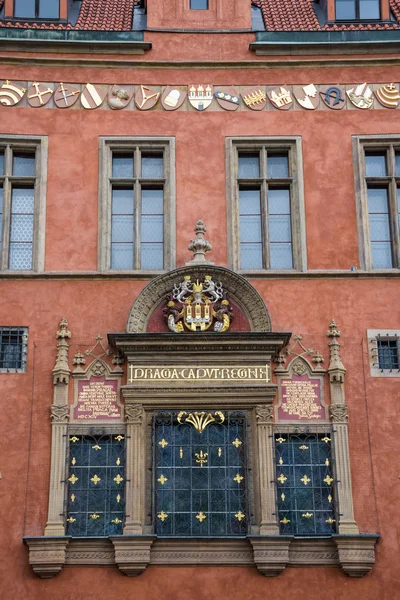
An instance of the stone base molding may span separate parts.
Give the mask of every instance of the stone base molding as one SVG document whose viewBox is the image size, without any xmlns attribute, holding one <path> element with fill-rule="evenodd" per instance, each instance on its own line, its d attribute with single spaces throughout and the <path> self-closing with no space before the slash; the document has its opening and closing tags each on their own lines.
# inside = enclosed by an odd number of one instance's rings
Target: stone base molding
<svg viewBox="0 0 400 600">
<path fill-rule="evenodd" d="M 343 571 L 351 577 L 361 578 L 370 572 L 375 562 L 375 545 L 379 540 L 381 536 L 375 535 L 362 534 L 357 536 L 347 535 L 332 536 L 338 549 L 338 555 L 339 563 Z"/>
<path fill-rule="evenodd" d="M 35 574 L 42 578 L 49 579 L 57 575 L 62 569 L 66 561 L 67 548 L 70 540 L 70 537 L 25 537 L 24 542 L 29 546 L 29 562 L 32 567 Z"/>
<path fill-rule="evenodd" d="M 284 570 L 289 563 L 289 548 L 293 538 L 290 536 L 259 536 L 257 537 L 251 537 L 250 541 L 253 547 L 254 555 L 254 561 L 255 565 L 262 574 L 268 577 L 278 576 Z"/>
<path fill-rule="evenodd" d="M 126 536 L 128 535 L 110 538 L 114 546 L 115 554 L 115 561 L 121 572 L 128 576 L 138 576 L 146 569 L 150 562 L 150 549 L 156 536 Z"/>
</svg>

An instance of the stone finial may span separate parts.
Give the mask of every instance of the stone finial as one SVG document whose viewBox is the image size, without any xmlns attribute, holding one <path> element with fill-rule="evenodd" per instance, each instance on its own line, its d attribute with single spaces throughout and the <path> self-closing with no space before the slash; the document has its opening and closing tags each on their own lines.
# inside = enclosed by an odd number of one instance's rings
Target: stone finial
<svg viewBox="0 0 400 600">
<path fill-rule="evenodd" d="M 60 320 L 59 327 L 59 331 L 57 331 L 56 336 L 57 339 L 63 339 L 67 338 L 70 339 L 72 334 L 71 333 L 67 328 L 68 328 L 68 323 L 67 319 L 64 317 Z"/>
<path fill-rule="evenodd" d="M 56 339 L 60 340 L 57 346 L 57 356 L 55 366 L 53 370 L 53 381 L 54 385 L 61 383 L 68 384 L 70 372 L 68 364 L 68 352 L 69 346 L 66 339 L 70 339 L 72 334 L 68 329 L 68 321 L 64 318 L 62 318 L 59 325 L 59 329 L 56 333 Z"/>
<path fill-rule="evenodd" d="M 188 247 L 188 249 L 194 253 L 193 259 L 185 263 L 188 266 L 194 266 L 204 264 L 212 265 L 214 263 L 205 258 L 206 252 L 212 250 L 212 245 L 208 240 L 204 239 L 204 235 L 207 230 L 205 225 L 202 220 L 198 220 L 194 228 L 196 239 L 192 240 Z"/>
<path fill-rule="evenodd" d="M 341 337 L 341 334 L 334 319 L 333 318 L 329 325 L 329 329 L 326 334 L 331 340 L 328 345 L 330 352 L 330 361 L 328 371 L 331 383 L 339 383 L 343 384 L 346 371 L 340 356 L 340 344 L 337 338 Z"/>
<path fill-rule="evenodd" d="M 341 337 L 341 333 L 340 332 L 337 328 L 337 325 L 334 319 L 332 319 L 329 325 L 329 329 L 326 335 L 331 338 Z"/>
</svg>

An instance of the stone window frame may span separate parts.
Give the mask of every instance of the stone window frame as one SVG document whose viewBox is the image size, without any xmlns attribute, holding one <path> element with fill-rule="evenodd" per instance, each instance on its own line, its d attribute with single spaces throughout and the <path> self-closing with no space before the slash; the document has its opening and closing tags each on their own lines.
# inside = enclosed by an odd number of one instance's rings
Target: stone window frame
<svg viewBox="0 0 400 600">
<path fill-rule="evenodd" d="M 302 147 L 302 136 L 258 136 L 250 137 L 226 137 L 226 162 L 227 182 L 226 186 L 227 204 L 228 261 L 230 268 L 242 274 L 254 275 L 258 273 L 275 272 L 290 273 L 307 270 L 307 259 L 305 213 L 304 189 Z M 256 151 L 265 152 L 265 150 L 276 152 L 288 152 L 290 169 L 292 174 L 291 195 L 291 214 L 292 236 L 293 268 L 289 269 L 276 270 L 264 268 L 260 270 L 245 270 L 240 268 L 239 208 L 239 202 L 237 181 L 238 169 L 238 151 L 247 151 L 252 152 Z"/>
<path fill-rule="evenodd" d="M 28 327 L 21 326 L 0 326 L 0 332 L 4 329 L 17 329 L 23 331 L 22 335 L 21 358 L 21 368 L 17 369 L 4 368 L 0 368 L 0 373 L 26 373 L 27 356 L 28 348 Z"/>
<path fill-rule="evenodd" d="M 159 274 L 174 268 L 176 259 L 176 188 L 175 165 L 175 137 L 148 137 L 144 136 L 112 137 L 99 137 L 99 195 L 98 268 L 99 272 L 122 273 L 152 273 Z M 125 152 L 134 151 L 136 147 L 145 151 L 162 151 L 164 158 L 164 173 L 165 177 L 164 196 L 164 264 L 162 269 L 152 271 L 140 269 L 125 270 L 111 269 L 111 187 L 109 181 L 112 165 L 112 151 Z M 139 240 L 134 243 L 136 249 Z"/>
<path fill-rule="evenodd" d="M 378 337 L 389 340 L 396 340 L 398 345 L 398 351 L 400 354 L 400 329 L 395 330 L 393 329 L 367 329 L 368 355 L 370 367 L 370 377 L 389 378 L 400 378 L 400 369 L 398 370 L 383 369 L 379 367 L 378 358 L 378 350 L 377 341 Z"/>
<path fill-rule="evenodd" d="M 391 272 L 400 269 L 400 227 L 398 223 L 398 218 L 393 219 L 395 199 L 393 189 L 391 193 L 390 190 L 396 183 L 396 178 L 395 174 L 386 177 L 381 179 L 386 181 L 389 189 L 389 214 L 392 222 L 391 235 L 393 262 L 393 267 L 386 269 L 374 269 L 372 265 L 372 256 L 369 229 L 369 221 L 367 187 L 365 172 L 365 150 L 381 152 L 385 151 L 391 154 L 396 150 L 400 151 L 400 135 L 394 134 L 380 135 L 365 135 L 352 137 L 353 151 L 353 158 L 355 181 L 355 196 L 356 204 L 360 266 L 362 270 Z"/>
<path fill-rule="evenodd" d="M 0 135 L 0 150 L 4 151 L 4 174 L 1 178 L 3 182 L 3 221 L 2 228 L 3 232 L 0 250 L 0 272 L 44 272 L 45 250 L 46 199 L 48 159 L 48 136 Z M 22 184 L 25 179 L 34 185 L 34 215 L 32 261 L 32 270 L 18 270 L 9 268 L 9 248 L 10 240 L 12 185 L 16 183 Z M 27 178 L 5 174 L 12 172 L 12 158 L 15 151 L 24 153 L 29 152 L 35 152 L 35 176 Z"/>
</svg>

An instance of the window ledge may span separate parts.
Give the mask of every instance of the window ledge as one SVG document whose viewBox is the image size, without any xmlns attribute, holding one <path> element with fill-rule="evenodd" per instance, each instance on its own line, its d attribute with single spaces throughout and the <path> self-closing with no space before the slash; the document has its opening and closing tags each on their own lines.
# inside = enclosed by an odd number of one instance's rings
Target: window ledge
<svg viewBox="0 0 400 600">
<path fill-rule="evenodd" d="M 51 578 L 58 574 L 64 565 L 73 566 L 118 566 L 121 572 L 129 576 L 136 576 L 143 572 L 149 565 L 178 566 L 255 566 L 264 576 L 277 576 L 287 567 L 312 566 L 340 566 L 345 573 L 352 577 L 363 577 L 371 570 L 375 561 L 375 545 L 380 539 L 378 535 L 372 534 L 360 535 L 336 535 L 325 537 L 298 538 L 290 536 L 250 536 L 246 539 L 219 538 L 185 539 L 158 538 L 152 535 L 118 536 L 107 538 L 35 537 L 26 537 L 22 540 L 29 546 L 29 561 L 35 573 L 42 578 Z"/>
</svg>

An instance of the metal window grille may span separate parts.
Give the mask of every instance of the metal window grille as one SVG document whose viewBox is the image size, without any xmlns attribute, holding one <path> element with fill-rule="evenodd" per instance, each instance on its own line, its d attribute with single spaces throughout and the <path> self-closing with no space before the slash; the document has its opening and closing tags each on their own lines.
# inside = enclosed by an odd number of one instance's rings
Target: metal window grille
<svg viewBox="0 0 400 600">
<path fill-rule="evenodd" d="M 245 536 L 248 528 L 247 469 L 247 438 L 246 413 L 239 411 L 209 411 L 200 412 L 157 411 L 154 416 L 153 443 L 154 455 L 153 517 L 157 536 L 198 536 Z M 208 419 L 209 423 L 201 433 L 201 426 Z"/>
<path fill-rule="evenodd" d="M 125 460 L 125 433 L 120 430 L 101 432 L 97 428 L 89 431 L 84 431 L 73 428 L 68 434 L 68 469 L 66 511 L 66 531 L 67 535 L 78 537 L 88 537 L 118 535 L 122 534 L 124 518 Z"/>
<path fill-rule="evenodd" d="M 9 371 L 18 371 L 23 372 L 26 368 L 28 333 L 28 329 L 24 327 L 0 327 L 0 370 Z"/>
<path fill-rule="evenodd" d="M 280 430 L 275 435 L 276 477 L 278 514 L 281 533 L 291 535 L 329 535 L 336 532 L 337 518 L 337 513 L 335 505 L 335 481 L 333 473 L 332 438 L 331 428 L 323 429 L 315 427 L 311 428 L 297 428 Z"/>
<path fill-rule="evenodd" d="M 399 343 L 397 340 L 385 339 L 381 339 L 377 339 L 378 360 L 379 368 L 382 369 L 397 370 L 400 368 L 399 355 Z"/>
</svg>

